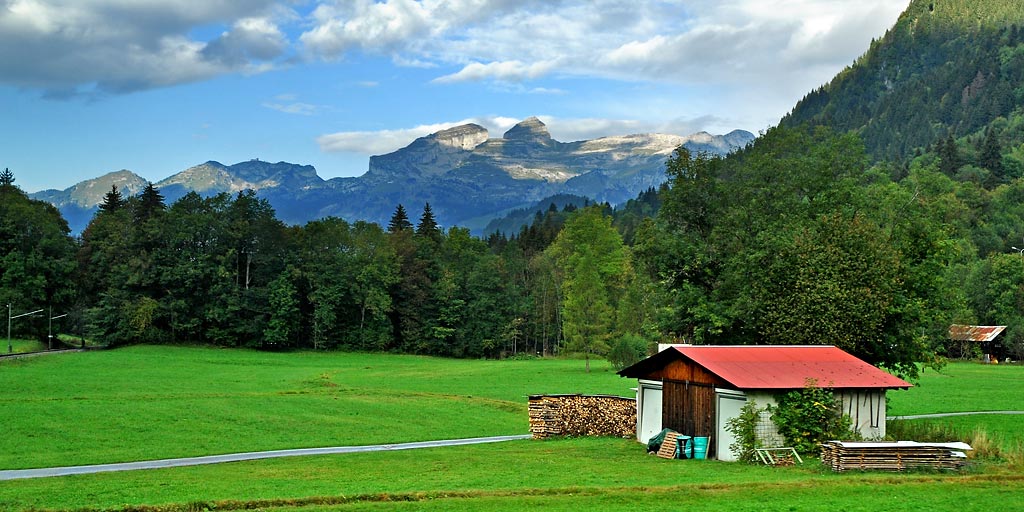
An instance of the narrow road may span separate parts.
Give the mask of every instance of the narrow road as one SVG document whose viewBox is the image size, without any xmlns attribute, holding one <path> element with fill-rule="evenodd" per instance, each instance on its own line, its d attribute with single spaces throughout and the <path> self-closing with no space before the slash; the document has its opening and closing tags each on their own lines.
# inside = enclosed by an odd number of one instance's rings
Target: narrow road
<svg viewBox="0 0 1024 512">
<path fill-rule="evenodd" d="M 531 435 L 502 436 L 378 445 L 331 447 L 252 452 L 196 457 L 95 465 L 17 470 L 0 470 L 0 480 L 7 480 L 37 478 L 106 472 L 167 468 L 284 457 L 403 450 L 481 444 L 530 439 Z"/>
<path fill-rule="evenodd" d="M 937 418 L 960 416 L 993 414 L 1006 415 L 1017 415 L 1024 414 L 1024 411 L 977 411 L 973 412 L 963 412 L 941 413 L 899 416 L 888 416 L 886 420 L 909 420 Z"/>
</svg>

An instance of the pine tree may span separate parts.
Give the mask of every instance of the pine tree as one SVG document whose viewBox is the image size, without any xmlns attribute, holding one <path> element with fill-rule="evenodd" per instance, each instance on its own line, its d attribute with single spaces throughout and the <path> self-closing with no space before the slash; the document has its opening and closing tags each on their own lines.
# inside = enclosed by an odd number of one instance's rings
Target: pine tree
<svg viewBox="0 0 1024 512">
<path fill-rule="evenodd" d="M 111 190 L 105 194 L 103 201 L 99 206 L 99 210 L 103 212 L 114 212 L 120 210 L 125 206 L 126 202 L 116 185 L 112 185 Z"/>
<path fill-rule="evenodd" d="M 985 138 L 980 151 L 979 162 L 980 166 L 989 170 L 995 185 L 1005 181 L 1005 172 L 1002 162 L 1002 149 L 994 130 L 989 128 L 986 133 Z"/>
<path fill-rule="evenodd" d="M 940 160 L 940 171 L 948 176 L 953 176 L 956 172 L 963 164 L 956 142 L 952 134 L 949 134 L 945 141 L 938 145 L 937 149 Z"/>
<path fill-rule="evenodd" d="M 0 187 L 4 187 L 4 188 L 13 186 L 15 180 L 13 172 L 9 168 L 5 168 L 4 171 L 0 175 Z"/>
<path fill-rule="evenodd" d="M 402 204 L 398 204 L 395 212 L 389 222 L 388 227 L 388 231 L 392 233 L 412 229 L 412 225 Z"/>
<path fill-rule="evenodd" d="M 440 239 L 441 231 L 436 221 L 429 203 L 425 203 L 423 211 L 419 223 L 416 228 L 416 234 L 422 236 L 437 240 Z"/>
<path fill-rule="evenodd" d="M 136 220 L 141 222 L 154 216 L 157 212 L 161 212 L 166 209 L 164 198 L 150 181 L 139 195 L 139 200 L 136 210 Z"/>
</svg>

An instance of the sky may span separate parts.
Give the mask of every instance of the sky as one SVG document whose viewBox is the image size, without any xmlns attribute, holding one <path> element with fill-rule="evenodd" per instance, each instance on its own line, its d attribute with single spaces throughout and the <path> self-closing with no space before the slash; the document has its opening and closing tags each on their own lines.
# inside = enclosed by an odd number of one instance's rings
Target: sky
<svg viewBox="0 0 1024 512">
<path fill-rule="evenodd" d="M 702 130 L 719 135 L 738 128 L 758 133 L 776 124 L 806 93 L 823 84 L 856 59 L 895 22 L 910 0 L 82 0 L 0 0 L 0 167 L 10 168 L 23 191 L 59 189 L 124 168 L 154 182 L 212 159 L 228 165 L 254 158 L 315 166 L 321 178 L 363 175 L 370 155 L 392 152 L 429 133 L 468 122 L 481 124 L 496 138 L 521 119 L 537 115 L 556 139 L 564 142 L 616 135 L 652 132 L 688 135 Z"/>
</svg>

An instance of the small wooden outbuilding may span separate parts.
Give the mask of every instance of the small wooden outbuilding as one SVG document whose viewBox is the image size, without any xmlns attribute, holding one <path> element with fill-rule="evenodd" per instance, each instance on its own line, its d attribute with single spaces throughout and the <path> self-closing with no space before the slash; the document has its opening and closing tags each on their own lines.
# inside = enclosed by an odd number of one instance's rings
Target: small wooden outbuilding
<svg viewBox="0 0 1024 512">
<path fill-rule="evenodd" d="M 729 447 L 735 440 L 725 428 L 727 421 L 737 416 L 747 400 L 755 400 L 759 406 L 774 404 L 776 395 L 805 387 L 811 379 L 818 386 L 834 390 L 842 405 L 844 414 L 849 415 L 856 429 L 867 439 L 885 436 L 886 391 L 890 389 L 907 389 L 912 385 L 833 346 L 709 346 L 675 345 L 618 372 L 620 376 L 638 379 L 637 396 L 637 440 L 643 443 L 666 427 L 690 436 L 709 437 L 708 459 L 736 460 Z M 770 421 L 766 421 L 764 436 L 777 436 Z"/>
</svg>

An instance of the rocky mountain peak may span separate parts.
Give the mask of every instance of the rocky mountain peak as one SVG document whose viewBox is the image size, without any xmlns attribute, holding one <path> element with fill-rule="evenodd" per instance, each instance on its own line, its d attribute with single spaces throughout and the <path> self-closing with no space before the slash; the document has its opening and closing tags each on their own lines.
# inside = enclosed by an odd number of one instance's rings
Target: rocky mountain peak
<svg viewBox="0 0 1024 512">
<path fill-rule="evenodd" d="M 545 124 L 536 117 L 529 117 L 514 126 L 504 133 L 503 139 L 510 141 L 534 142 L 544 144 L 551 144 L 553 140 Z"/>
<path fill-rule="evenodd" d="M 437 132 L 430 136 L 436 143 L 446 146 L 463 150 L 471 150 L 487 140 L 489 136 L 488 130 L 477 124 L 471 123 L 454 127 Z"/>
</svg>

